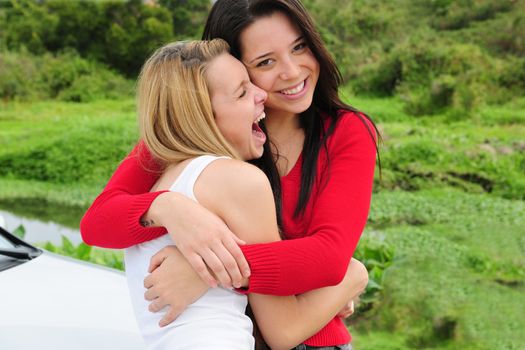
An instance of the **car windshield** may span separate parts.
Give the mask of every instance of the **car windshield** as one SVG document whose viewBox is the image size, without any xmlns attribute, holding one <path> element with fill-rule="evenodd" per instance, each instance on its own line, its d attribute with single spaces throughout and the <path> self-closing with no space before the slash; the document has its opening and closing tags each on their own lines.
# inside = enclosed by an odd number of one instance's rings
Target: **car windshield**
<svg viewBox="0 0 525 350">
<path fill-rule="evenodd" d="M 0 235 L 0 248 L 7 248 L 11 249 L 15 247 L 14 244 L 9 241 L 2 235 Z"/>
</svg>

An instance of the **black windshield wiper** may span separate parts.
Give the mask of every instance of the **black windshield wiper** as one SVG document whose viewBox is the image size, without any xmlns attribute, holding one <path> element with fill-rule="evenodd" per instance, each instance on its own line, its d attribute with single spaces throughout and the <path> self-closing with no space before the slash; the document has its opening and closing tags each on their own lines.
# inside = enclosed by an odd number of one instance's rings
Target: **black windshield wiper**
<svg viewBox="0 0 525 350">
<path fill-rule="evenodd" d="M 13 247 L 8 247 L 0 248 L 0 256 L 5 256 L 20 260 L 31 260 L 36 257 L 43 253 L 41 250 L 29 244 L 0 227 L 0 236 L 8 241 Z"/>
<path fill-rule="evenodd" d="M 17 259 L 26 260 L 31 260 L 41 254 L 39 251 L 29 251 L 25 249 L 15 248 L 12 249 L 0 248 L 0 255 L 1 255 Z"/>
</svg>

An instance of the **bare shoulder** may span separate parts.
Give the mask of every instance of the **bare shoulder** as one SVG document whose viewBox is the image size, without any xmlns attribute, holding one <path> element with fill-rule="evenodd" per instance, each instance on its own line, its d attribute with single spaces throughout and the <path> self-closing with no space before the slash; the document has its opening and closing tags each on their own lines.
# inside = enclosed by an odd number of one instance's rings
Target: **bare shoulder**
<svg viewBox="0 0 525 350">
<path fill-rule="evenodd" d="M 222 200 L 237 200 L 246 199 L 246 197 L 263 196 L 272 195 L 271 187 L 268 179 L 264 173 L 256 167 L 248 163 L 242 161 L 231 159 L 217 159 L 207 166 L 200 176 L 195 186 L 194 192 L 199 200 L 209 198 L 222 198 Z"/>
<path fill-rule="evenodd" d="M 225 188 L 229 190 L 237 188 L 241 188 L 256 186 L 269 185 L 269 182 L 265 174 L 258 168 L 246 162 L 233 159 L 218 159 L 208 165 L 201 175 L 203 185 L 207 187 L 210 186 Z"/>
<path fill-rule="evenodd" d="M 279 239 L 273 195 L 269 181 L 264 173 L 253 165 L 240 161 L 228 159 L 218 159 L 211 163 L 203 172 L 195 185 L 194 192 L 197 199 L 200 203 L 223 219 L 230 229 L 240 238 L 249 243 L 258 243 L 274 241 Z M 259 225 L 252 225 L 255 221 Z"/>
</svg>

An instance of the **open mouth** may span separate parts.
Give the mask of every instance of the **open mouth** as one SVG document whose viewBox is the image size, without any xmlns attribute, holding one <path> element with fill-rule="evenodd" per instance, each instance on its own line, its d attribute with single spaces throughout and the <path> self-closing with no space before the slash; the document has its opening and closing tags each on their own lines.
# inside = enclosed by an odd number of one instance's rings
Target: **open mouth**
<svg viewBox="0 0 525 350">
<path fill-rule="evenodd" d="M 260 127 L 259 124 L 260 121 L 265 118 L 266 114 L 265 116 L 264 110 L 252 124 L 252 135 L 256 137 L 256 138 L 260 140 L 264 143 L 266 139 L 266 135 L 265 134 Z"/>
</svg>

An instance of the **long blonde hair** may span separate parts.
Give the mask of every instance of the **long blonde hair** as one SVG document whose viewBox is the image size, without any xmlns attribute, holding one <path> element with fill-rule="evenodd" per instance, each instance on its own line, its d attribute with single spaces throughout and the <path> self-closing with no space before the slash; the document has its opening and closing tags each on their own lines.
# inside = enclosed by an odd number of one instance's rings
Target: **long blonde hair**
<svg viewBox="0 0 525 350">
<path fill-rule="evenodd" d="M 160 48 L 146 61 L 139 76 L 137 93 L 139 126 L 141 137 L 153 156 L 164 166 L 198 156 L 206 154 L 227 156 L 238 159 L 238 154 L 222 135 L 215 121 L 205 74 L 208 64 L 215 58 L 222 54 L 229 53 L 229 46 L 223 39 L 215 39 L 210 41 L 194 41 L 170 43 Z"/>
</svg>

